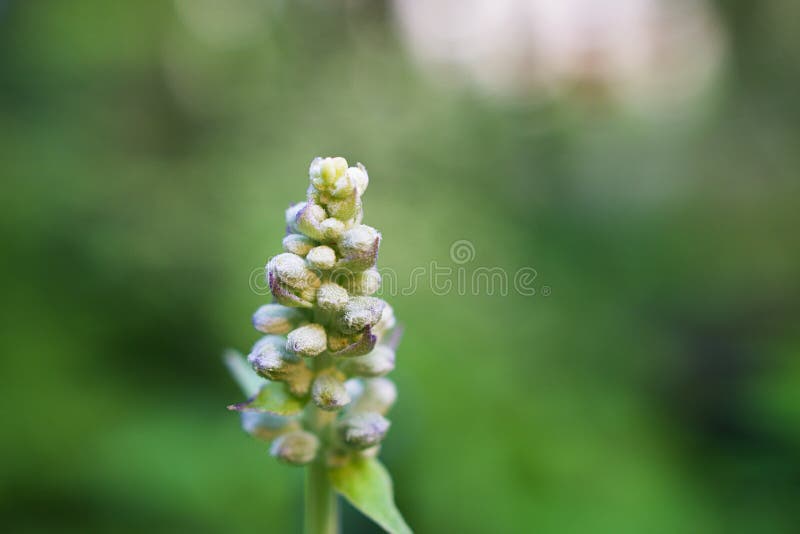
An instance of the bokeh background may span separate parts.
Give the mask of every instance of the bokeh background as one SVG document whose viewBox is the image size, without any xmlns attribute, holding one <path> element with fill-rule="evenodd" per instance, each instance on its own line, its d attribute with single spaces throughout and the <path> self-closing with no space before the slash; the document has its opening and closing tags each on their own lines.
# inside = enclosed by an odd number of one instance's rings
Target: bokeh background
<svg viewBox="0 0 800 534">
<path fill-rule="evenodd" d="M 800 4 L 792 0 L 707 2 L 662 0 L 344 1 L 2 1 L 0 5 L 0 352 L 0 528 L 6 532 L 299 532 L 303 474 L 269 459 L 265 445 L 246 436 L 225 406 L 242 398 L 219 358 L 227 346 L 246 350 L 256 338 L 249 314 L 269 298 L 252 287 L 251 274 L 280 249 L 284 207 L 303 198 L 308 163 L 314 155 L 341 155 L 367 165 L 366 221 L 384 233 L 380 264 L 405 280 L 417 266 L 450 265 L 451 243 L 468 239 L 476 255 L 465 267 L 535 268 L 537 295 L 440 292 L 423 283 L 413 294 L 388 297 L 406 328 L 394 374 L 401 395 L 382 457 L 394 475 L 398 505 L 416 532 L 499 533 L 765 533 L 796 532 L 800 519 L 800 110 Z M 347 507 L 346 532 L 377 532 L 374 526 Z"/>
</svg>

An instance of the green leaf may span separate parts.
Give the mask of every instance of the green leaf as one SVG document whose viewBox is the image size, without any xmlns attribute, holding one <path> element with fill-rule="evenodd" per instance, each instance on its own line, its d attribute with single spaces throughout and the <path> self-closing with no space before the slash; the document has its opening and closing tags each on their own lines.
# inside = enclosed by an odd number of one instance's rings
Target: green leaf
<svg viewBox="0 0 800 534">
<path fill-rule="evenodd" d="M 284 383 L 278 382 L 268 382 L 261 387 L 258 393 L 246 402 L 228 406 L 228 409 L 243 412 L 263 412 L 286 416 L 295 415 L 301 411 L 306 402 L 291 395 Z"/>
<path fill-rule="evenodd" d="M 255 395 L 267 381 L 258 375 L 251 367 L 243 356 L 237 351 L 230 349 L 224 353 L 223 358 L 226 365 L 232 376 L 244 393 L 248 398 Z"/>
<path fill-rule="evenodd" d="M 330 469 L 329 473 L 331 481 L 336 491 L 344 497 L 356 508 L 388 532 L 395 534 L 411 534 L 411 530 L 405 522 L 394 503 L 392 480 L 387 470 L 377 459 L 371 458 L 357 457 L 344 466 Z"/>
</svg>

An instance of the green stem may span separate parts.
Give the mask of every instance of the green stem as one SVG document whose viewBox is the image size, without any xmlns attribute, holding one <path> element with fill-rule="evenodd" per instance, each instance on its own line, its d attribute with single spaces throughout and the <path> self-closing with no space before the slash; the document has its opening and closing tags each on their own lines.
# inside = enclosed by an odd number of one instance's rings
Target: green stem
<svg viewBox="0 0 800 534">
<path fill-rule="evenodd" d="M 306 488 L 305 527 L 305 534 L 338 534 L 339 528 L 338 508 L 335 494 L 329 480 L 324 458 L 312 462 L 307 469 Z"/>
<path fill-rule="evenodd" d="M 336 495 L 330 482 L 326 462 L 327 439 L 331 424 L 335 418 L 335 412 L 325 412 L 316 407 L 313 402 L 308 402 L 305 411 L 306 424 L 321 440 L 321 447 L 316 460 L 308 466 L 306 477 L 305 534 L 339 534 L 339 516 Z M 313 367 L 316 374 L 334 364 L 328 353 L 324 353 L 315 358 Z"/>
</svg>

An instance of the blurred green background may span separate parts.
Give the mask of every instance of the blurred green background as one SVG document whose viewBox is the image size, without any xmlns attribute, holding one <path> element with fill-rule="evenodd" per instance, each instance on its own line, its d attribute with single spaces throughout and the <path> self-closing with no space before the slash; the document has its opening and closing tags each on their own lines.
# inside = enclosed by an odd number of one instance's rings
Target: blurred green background
<svg viewBox="0 0 800 534">
<path fill-rule="evenodd" d="M 219 359 L 226 346 L 246 350 L 256 338 L 249 315 L 269 297 L 251 289 L 251 274 L 280 250 L 285 206 L 304 197 L 308 163 L 314 155 L 342 155 L 370 170 L 365 221 L 383 232 L 380 266 L 397 272 L 400 280 L 432 261 L 453 267 L 449 246 L 462 238 L 474 245 L 475 259 L 464 267 L 536 268 L 536 296 L 438 293 L 425 283 L 410 295 L 387 296 L 406 330 L 393 378 L 401 393 L 381 457 L 394 475 L 398 505 L 415 531 L 471 533 L 796 532 L 800 521 L 800 130 L 800 12 L 795 1 L 731 1 L 710 5 L 724 36 L 725 52 L 713 81 L 693 101 L 647 113 L 605 97 L 601 86 L 581 84 L 548 97 L 531 87 L 503 96 L 432 74 L 413 59 L 391 3 L 369 2 L 57 1 L 0 1 L 0 281 L 0 384 L 0 528 L 6 532 L 297 532 L 301 529 L 302 472 L 269 459 L 265 445 L 246 436 L 224 406 L 242 398 Z M 345 532 L 375 532 L 377 528 L 347 507 Z"/>
</svg>

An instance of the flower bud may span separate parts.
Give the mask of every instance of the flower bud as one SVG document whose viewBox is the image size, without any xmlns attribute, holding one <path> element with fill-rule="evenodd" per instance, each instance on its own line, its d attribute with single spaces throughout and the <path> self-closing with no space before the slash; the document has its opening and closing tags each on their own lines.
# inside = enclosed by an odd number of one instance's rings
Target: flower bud
<svg viewBox="0 0 800 534">
<path fill-rule="evenodd" d="M 373 297 L 357 296 L 351 298 L 345 306 L 338 322 L 339 329 L 344 333 L 355 333 L 377 324 L 381 317 L 384 308 L 386 304 L 383 300 Z"/>
<path fill-rule="evenodd" d="M 365 225 L 358 225 L 346 231 L 341 237 L 338 243 L 340 253 L 342 254 L 341 266 L 357 270 L 364 270 L 374 266 L 377 260 L 380 241 L 380 233 L 372 227 Z"/>
<path fill-rule="evenodd" d="M 357 412 L 373 412 L 385 415 L 396 401 L 397 397 L 397 390 L 395 384 L 390 380 L 386 378 L 365 379 L 367 380 L 352 379 L 347 381 L 346 388 L 354 400 L 348 407 L 348 414 L 354 414 Z"/>
<path fill-rule="evenodd" d="M 349 376 L 374 377 L 382 376 L 392 371 L 395 366 L 395 352 L 391 348 L 379 345 L 374 348 L 371 352 L 365 355 L 356 357 L 348 358 L 340 363 L 340 369 Z"/>
<path fill-rule="evenodd" d="M 321 409 L 329 411 L 335 411 L 350 403 L 350 397 L 344 386 L 343 381 L 332 373 L 322 373 L 314 381 L 311 391 L 312 400 Z"/>
<path fill-rule="evenodd" d="M 306 203 L 305 207 L 297 214 L 296 223 L 296 228 L 305 235 L 315 240 L 322 240 L 324 236 L 320 224 L 328 217 L 325 211 L 320 205 L 313 203 Z"/>
<path fill-rule="evenodd" d="M 349 195 L 340 199 L 330 200 L 326 206 L 327 211 L 331 216 L 343 221 L 351 220 L 355 215 L 357 210 L 361 208 L 361 202 L 354 188 L 351 191 Z"/>
<path fill-rule="evenodd" d="M 266 334 L 276 334 L 280 335 L 287 334 L 300 323 L 305 320 L 305 316 L 300 310 L 276 304 L 268 304 L 260 307 L 254 314 L 252 318 L 252 322 L 255 329 Z"/>
<path fill-rule="evenodd" d="M 312 433 L 300 430 L 296 430 L 282 435 L 275 440 L 270 448 L 270 454 L 283 462 L 294 465 L 301 465 L 309 463 L 316 457 L 320 444 L 318 438 Z"/>
<path fill-rule="evenodd" d="M 381 314 L 380 320 L 378 322 L 372 329 L 375 334 L 380 339 L 396 326 L 396 321 L 392 307 L 387 303 L 386 303 Z"/>
<path fill-rule="evenodd" d="M 341 420 L 338 425 L 339 434 L 343 441 L 351 447 L 358 449 L 365 449 L 376 445 L 382 441 L 388 431 L 390 426 L 390 422 L 378 413 L 370 412 L 354 414 Z"/>
<path fill-rule="evenodd" d="M 284 237 L 282 242 L 283 248 L 286 252 L 292 253 L 302 257 L 305 257 L 308 253 L 316 244 L 312 239 L 302 234 L 289 234 Z"/>
<path fill-rule="evenodd" d="M 334 272 L 336 282 L 345 287 L 350 294 L 358 296 L 366 296 L 374 294 L 380 288 L 381 282 L 381 276 L 377 269 L 371 268 L 363 271 L 353 271 L 349 269 L 336 269 Z"/>
<path fill-rule="evenodd" d="M 329 282 L 321 285 L 317 292 L 317 306 L 321 309 L 327 311 L 339 311 L 343 310 L 349 299 L 348 292 L 342 287 L 335 283 Z"/>
<path fill-rule="evenodd" d="M 285 382 L 293 395 L 300 397 L 305 396 L 308 392 L 313 373 L 305 364 L 302 358 L 287 351 L 285 338 L 281 336 L 269 335 L 259 340 L 254 346 L 247 360 L 258 374 L 270 380 Z"/>
<path fill-rule="evenodd" d="M 294 307 L 312 307 L 316 292 L 320 284 L 320 280 L 316 273 L 308 268 L 303 258 L 291 253 L 282 253 L 272 258 L 267 265 L 267 272 L 270 289 L 276 300 L 283 305 Z"/>
<path fill-rule="evenodd" d="M 362 196 L 366 190 L 369 182 L 368 174 L 365 167 L 359 162 L 356 167 L 351 167 L 347 169 L 347 175 L 351 180 L 357 191 L 358 196 Z"/>
<path fill-rule="evenodd" d="M 334 330 L 328 334 L 328 349 L 333 356 L 342 357 L 354 357 L 367 354 L 373 350 L 377 341 L 377 337 L 371 332 L 368 326 L 364 331 L 354 334 L 345 334 Z"/>
<path fill-rule="evenodd" d="M 327 347 L 327 338 L 325 328 L 318 324 L 308 324 L 291 331 L 288 335 L 286 343 L 286 349 L 292 353 L 304 356 L 315 356 L 324 351 Z"/>
<path fill-rule="evenodd" d="M 323 240 L 327 242 L 337 242 L 345 231 L 347 226 L 340 220 L 334 217 L 329 217 L 320 223 L 320 228 L 323 235 Z"/>
<path fill-rule="evenodd" d="M 256 438 L 269 441 L 281 434 L 293 429 L 297 428 L 297 422 L 287 417 L 265 412 L 242 411 L 241 414 L 241 422 L 243 430 Z"/>
<path fill-rule="evenodd" d="M 298 214 L 306 207 L 306 202 L 301 202 L 293 205 L 288 208 L 285 212 L 285 217 L 287 228 L 287 232 L 297 232 L 296 221 Z"/>
<path fill-rule="evenodd" d="M 306 257 L 306 261 L 310 267 L 321 270 L 328 270 L 332 269 L 336 262 L 336 255 L 334 249 L 323 245 L 312 248 L 308 253 Z"/>
</svg>

